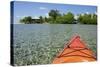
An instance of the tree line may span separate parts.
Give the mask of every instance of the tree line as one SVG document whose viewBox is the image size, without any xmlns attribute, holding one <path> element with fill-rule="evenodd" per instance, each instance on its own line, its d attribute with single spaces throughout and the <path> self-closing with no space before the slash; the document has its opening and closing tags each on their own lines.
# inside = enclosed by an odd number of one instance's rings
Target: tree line
<svg viewBox="0 0 100 67">
<path fill-rule="evenodd" d="M 44 16 L 46 17 L 40 16 L 39 19 L 35 19 L 30 16 L 27 16 L 21 19 L 20 18 L 20 23 L 29 24 L 41 24 L 45 23 L 54 24 L 78 24 L 76 23 L 85 24 L 97 24 L 97 15 L 95 14 L 80 14 L 76 16 L 78 16 L 76 20 L 74 17 L 75 17 L 73 13 L 69 12 L 65 14 L 61 14 L 58 10 L 50 10 L 48 14 L 50 16 L 48 17 Z"/>
</svg>

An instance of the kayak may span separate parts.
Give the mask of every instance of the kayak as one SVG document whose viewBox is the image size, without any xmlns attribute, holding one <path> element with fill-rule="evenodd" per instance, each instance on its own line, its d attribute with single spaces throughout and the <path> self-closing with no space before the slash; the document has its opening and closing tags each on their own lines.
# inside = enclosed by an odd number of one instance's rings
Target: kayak
<svg viewBox="0 0 100 67">
<path fill-rule="evenodd" d="M 96 58 L 92 50 L 86 46 L 85 42 L 79 37 L 81 36 L 75 36 L 72 38 L 71 39 L 67 44 L 66 43 L 64 49 L 55 57 L 52 63 L 55 64 L 64 63 L 77 62 L 85 62 L 92 61 L 96 61 Z"/>
</svg>

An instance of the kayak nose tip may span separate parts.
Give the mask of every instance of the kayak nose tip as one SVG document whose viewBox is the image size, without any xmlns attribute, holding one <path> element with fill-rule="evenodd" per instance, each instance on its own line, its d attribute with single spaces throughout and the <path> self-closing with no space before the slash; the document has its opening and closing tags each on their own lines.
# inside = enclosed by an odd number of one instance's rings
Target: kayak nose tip
<svg viewBox="0 0 100 67">
<path fill-rule="evenodd" d="M 80 36 L 78 35 L 74 35 L 74 38 L 80 38 Z"/>
<path fill-rule="evenodd" d="M 80 38 L 80 36 L 78 35 L 75 37 Z"/>
</svg>

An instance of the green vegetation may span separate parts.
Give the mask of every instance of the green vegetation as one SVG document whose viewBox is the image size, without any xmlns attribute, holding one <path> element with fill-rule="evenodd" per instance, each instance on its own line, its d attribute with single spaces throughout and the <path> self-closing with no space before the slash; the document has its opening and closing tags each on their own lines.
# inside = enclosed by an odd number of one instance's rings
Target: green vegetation
<svg viewBox="0 0 100 67">
<path fill-rule="evenodd" d="M 38 18 L 40 19 L 40 23 L 43 23 L 44 21 L 43 17 L 41 16 Z"/>
<path fill-rule="evenodd" d="M 74 15 L 70 12 L 69 12 L 63 16 L 64 22 L 65 23 L 72 24 L 74 20 Z"/>
<path fill-rule="evenodd" d="M 50 19 L 51 23 L 56 23 L 56 21 L 57 17 L 61 16 L 61 15 L 58 10 L 52 10 L 49 12 L 49 16 L 51 20 Z"/>
<path fill-rule="evenodd" d="M 27 24 L 32 24 L 33 23 L 32 18 L 31 16 L 27 16 L 29 17 L 25 17 L 19 21 L 22 23 Z"/>
<path fill-rule="evenodd" d="M 25 17 L 21 19 L 20 20 L 21 23 L 28 24 L 41 24 L 45 23 L 54 24 L 74 24 L 74 21 L 77 21 L 77 23 L 84 24 L 97 24 L 97 15 L 95 14 L 83 14 L 85 15 L 80 14 L 78 17 L 78 19 L 73 18 L 75 17 L 73 13 L 70 12 L 63 14 L 60 13 L 59 10 L 50 10 L 48 14 L 49 16 L 50 17 L 46 17 L 40 16 L 39 19 L 32 19 L 32 17 L 31 16 Z"/>
<path fill-rule="evenodd" d="M 82 24 L 97 24 L 97 15 L 95 14 L 83 14 L 85 15 L 80 15 L 78 19 L 78 21 Z"/>
</svg>

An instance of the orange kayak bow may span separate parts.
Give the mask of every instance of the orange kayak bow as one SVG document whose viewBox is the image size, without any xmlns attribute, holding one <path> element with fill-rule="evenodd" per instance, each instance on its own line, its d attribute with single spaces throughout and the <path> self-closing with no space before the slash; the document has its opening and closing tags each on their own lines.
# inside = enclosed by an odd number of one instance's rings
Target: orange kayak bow
<svg viewBox="0 0 100 67">
<path fill-rule="evenodd" d="M 74 36 L 70 41 L 69 43 L 65 44 L 65 46 L 63 50 L 58 54 L 56 58 L 54 58 L 53 63 L 54 64 L 65 63 L 74 62 L 78 62 L 91 61 L 95 61 L 96 59 L 91 49 L 88 48 L 85 44 L 80 38 L 80 36 Z"/>
</svg>

